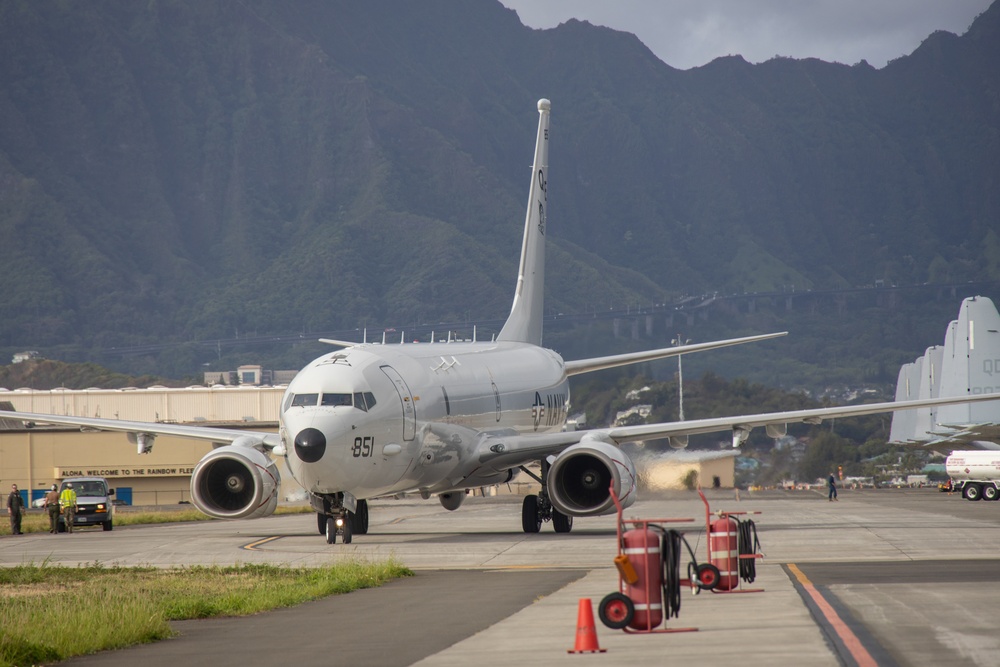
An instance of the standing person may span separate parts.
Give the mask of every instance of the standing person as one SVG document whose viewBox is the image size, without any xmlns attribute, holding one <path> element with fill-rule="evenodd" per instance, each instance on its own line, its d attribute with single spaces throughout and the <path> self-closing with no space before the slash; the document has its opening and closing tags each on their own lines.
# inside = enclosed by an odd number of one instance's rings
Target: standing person
<svg viewBox="0 0 1000 667">
<path fill-rule="evenodd" d="M 77 503 L 77 495 L 73 487 L 72 483 L 67 483 L 66 486 L 59 496 L 59 504 L 61 506 L 67 533 L 73 533 L 73 524 Z"/>
<path fill-rule="evenodd" d="M 15 483 L 13 483 L 11 492 L 8 497 L 7 501 L 7 505 L 12 535 L 22 535 L 21 527 L 22 515 L 24 507 L 24 503 Z"/>
<path fill-rule="evenodd" d="M 50 533 L 57 534 L 58 522 L 58 517 L 60 513 L 59 494 L 57 490 L 57 486 L 53 484 L 45 496 L 44 505 L 48 513 L 50 525 Z"/>
<path fill-rule="evenodd" d="M 829 501 L 838 501 L 837 494 L 836 480 L 834 474 L 831 473 L 828 479 L 828 486 L 829 490 L 828 497 Z"/>
</svg>

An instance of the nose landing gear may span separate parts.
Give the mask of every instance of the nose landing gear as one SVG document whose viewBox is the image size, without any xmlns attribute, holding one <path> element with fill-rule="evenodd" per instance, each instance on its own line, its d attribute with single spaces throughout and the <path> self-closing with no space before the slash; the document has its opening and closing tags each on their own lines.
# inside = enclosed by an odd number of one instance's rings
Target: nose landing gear
<svg viewBox="0 0 1000 667">
<path fill-rule="evenodd" d="M 342 542 L 349 545 L 352 541 L 351 522 L 342 516 L 332 517 L 332 516 L 326 517 L 325 535 L 328 544 L 336 544 L 336 537 L 338 533 L 342 535 Z"/>
<path fill-rule="evenodd" d="M 354 534 L 367 534 L 368 530 L 369 518 L 368 506 L 366 500 L 356 500 L 355 512 L 347 511 L 343 501 L 343 494 L 332 494 L 324 495 L 312 494 L 310 498 L 311 505 L 317 512 L 317 526 L 319 534 L 324 536 L 328 544 L 335 544 L 339 534 L 343 544 L 351 544 Z"/>
</svg>

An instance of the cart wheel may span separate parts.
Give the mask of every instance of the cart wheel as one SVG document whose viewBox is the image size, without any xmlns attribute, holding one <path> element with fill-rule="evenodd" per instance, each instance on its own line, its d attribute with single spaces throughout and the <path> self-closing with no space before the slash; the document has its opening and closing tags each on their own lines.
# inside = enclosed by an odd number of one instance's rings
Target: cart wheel
<svg viewBox="0 0 1000 667">
<path fill-rule="evenodd" d="M 720 581 L 721 575 L 720 570 L 713 564 L 709 563 L 703 563 L 698 565 L 696 573 L 698 582 L 698 587 L 702 590 L 714 590 Z"/>
<path fill-rule="evenodd" d="M 604 597 L 600 603 L 598 609 L 598 614 L 601 621 L 608 627 L 612 629 L 624 629 L 631 621 L 634 614 L 634 605 L 630 598 L 622 593 L 618 592 L 613 592 Z"/>
</svg>

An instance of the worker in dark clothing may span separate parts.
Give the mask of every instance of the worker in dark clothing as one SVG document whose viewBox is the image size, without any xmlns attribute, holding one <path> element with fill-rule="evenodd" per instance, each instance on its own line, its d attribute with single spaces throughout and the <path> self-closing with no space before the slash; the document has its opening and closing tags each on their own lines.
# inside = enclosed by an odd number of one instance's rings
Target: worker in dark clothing
<svg viewBox="0 0 1000 667">
<path fill-rule="evenodd" d="M 829 501 L 837 501 L 837 489 L 835 476 L 831 473 L 828 479 L 828 487 L 829 491 L 828 496 Z"/>
<path fill-rule="evenodd" d="M 57 534 L 58 526 L 58 518 L 60 514 L 59 493 L 55 484 L 53 484 L 45 496 L 44 505 L 49 517 L 50 529 L 50 533 Z"/>
<path fill-rule="evenodd" d="M 22 535 L 21 526 L 22 516 L 24 509 L 24 501 L 17 488 L 17 484 L 14 484 L 7 500 L 7 507 L 12 535 Z"/>
</svg>

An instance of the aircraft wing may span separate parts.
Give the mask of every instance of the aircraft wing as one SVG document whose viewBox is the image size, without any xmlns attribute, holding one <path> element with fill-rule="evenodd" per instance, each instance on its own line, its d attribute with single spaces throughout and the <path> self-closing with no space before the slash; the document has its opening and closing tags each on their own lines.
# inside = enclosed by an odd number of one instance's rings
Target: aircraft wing
<svg viewBox="0 0 1000 667">
<path fill-rule="evenodd" d="M 788 331 L 775 333 L 672 347 L 565 362 L 566 375 L 571 376 L 599 370 L 677 356 L 685 354 L 709 350 L 746 343 L 762 341 L 787 335 Z"/>
<path fill-rule="evenodd" d="M 858 416 L 918 408 L 959 403 L 972 403 L 987 400 L 1000 400 L 1000 395 L 982 395 L 978 396 L 952 397 L 834 407 L 695 420 L 680 422 L 617 427 L 608 429 L 609 436 L 616 441 L 621 442 L 632 440 L 685 437 L 690 435 L 733 430 L 733 446 L 737 446 L 747 439 L 753 427 L 765 426 L 772 437 L 779 437 L 784 434 L 784 427 L 789 423 L 806 423 L 817 424 L 825 419 Z"/>
<path fill-rule="evenodd" d="M 935 430 L 931 432 L 933 435 L 950 438 L 959 441 L 986 440 L 1000 440 L 1000 424 L 992 423 L 979 423 L 977 424 L 938 424 L 937 428 L 950 430 Z"/>
<path fill-rule="evenodd" d="M 935 430 L 929 432 L 932 438 L 925 440 L 913 440 L 902 443 L 948 454 L 955 449 L 976 450 L 1000 450 L 1000 425 L 991 423 L 960 425 L 938 424 Z"/>
<path fill-rule="evenodd" d="M 1000 394 L 966 397 L 954 397 L 868 404 L 704 419 L 617 427 L 534 435 L 496 435 L 485 438 L 480 445 L 479 462 L 497 468 L 513 466 L 548 455 L 553 455 L 572 445 L 588 441 L 606 442 L 618 445 L 640 440 L 669 438 L 680 447 L 686 446 L 688 435 L 732 431 L 733 447 L 743 444 L 754 427 L 766 427 L 770 437 L 782 437 L 788 423 L 803 423 L 818 424 L 825 419 L 858 416 L 955 403 L 1000 400 Z"/>
<path fill-rule="evenodd" d="M 167 435 L 210 441 L 216 443 L 231 443 L 240 439 L 251 438 L 257 440 L 266 448 L 273 448 L 280 444 L 279 434 L 254 431 L 156 422 L 143 422 L 98 418 L 93 418 L 9 411 L 0 411 L 0 418 L 16 420 L 32 425 L 38 423 L 77 426 L 83 429 L 120 432 L 146 436 Z"/>
</svg>

